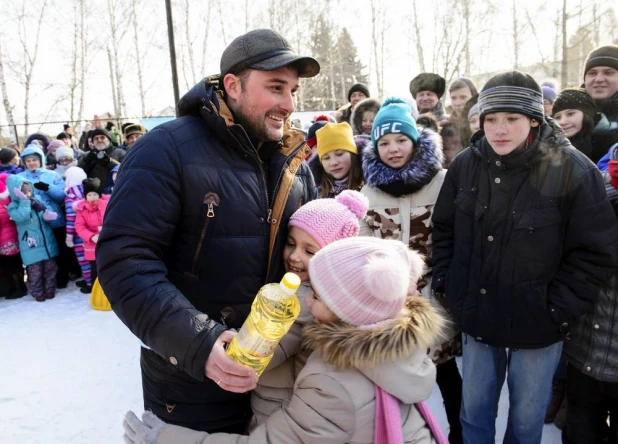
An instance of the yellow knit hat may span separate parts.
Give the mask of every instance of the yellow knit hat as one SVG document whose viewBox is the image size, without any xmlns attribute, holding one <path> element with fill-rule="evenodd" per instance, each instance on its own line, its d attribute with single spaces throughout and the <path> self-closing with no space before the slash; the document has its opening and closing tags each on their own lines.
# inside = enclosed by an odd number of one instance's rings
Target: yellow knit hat
<svg viewBox="0 0 618 444">
<path fill-rule="evenodd" d="M 348 151 L 354 154 L 359 154 L 353 137 L 353 132 L 351 126 L 345 122 L 340 123 L 328 123 L 318 130 L 316 132 L 318 156 L 321 162 L 323 156 L 330 152 L 338 150 L 343 150 Z"/>
</svg>

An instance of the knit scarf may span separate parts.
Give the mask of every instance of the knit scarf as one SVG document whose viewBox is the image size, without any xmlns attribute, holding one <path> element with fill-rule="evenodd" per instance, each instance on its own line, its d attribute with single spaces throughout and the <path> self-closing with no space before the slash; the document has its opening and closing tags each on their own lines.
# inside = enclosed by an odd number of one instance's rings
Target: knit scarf
<svg viewBox="0 0 618 444">
<path fill-rule="evenodd" d="M 422 129 L 411 160 L 400 169 L 393 169 L 382 162 L 377 152 L 372 146 L 368 146 L 364 149 L 362 158 L 364 179 L 366 184 L 377 188 L 395 197 L 412 194 L 418 191 L 431 182 L 434 177 L 442 168 L 442 144 L 440 136 L 429 129 Z"/>
<path fill-rule="evenodd" d="M 348 189 L 349 178 L 348 177 L 341 179 L 333 181 L 333 185 L 328 195 L 329 198 L 333 198 L 340 194 L 344 190 Z"/>
<path fill-rule="evenodd" d="M 403 433 L 398 402 L 396 398 L 380 388 L 379 386 L 375 385 L 376 406 L 375 411 L 374 444 L 403 444 Z M 438 444 L 449 444 L 441 428 L 428 407 L 425 402 L 415 404 L 415 406 L 425 421 L 430 430 L 433 437 Z"/>
</svg>

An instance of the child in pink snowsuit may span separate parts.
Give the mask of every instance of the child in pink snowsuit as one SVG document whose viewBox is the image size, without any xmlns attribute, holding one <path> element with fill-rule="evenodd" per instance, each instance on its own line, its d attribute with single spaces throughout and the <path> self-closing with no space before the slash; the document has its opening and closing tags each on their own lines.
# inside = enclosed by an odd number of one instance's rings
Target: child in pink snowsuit
<svg viewBox="0 0 618 444">
<path fill-rule="evenodd" d="M 78 236 L 83 239 L 84 245 L 84 258 L 90 262 L 92 283 L 96 280 L 97 276 L 95 250 L 101 228 L 102 228 L 105 211 L 109 199 L 107 195 L 102 195 L 100 188 L 100 180 L 96 178 L 83 180 L 83 192 L 86 199 L 73 204 L 77 215 L 75 223 L 75 228 Z"/>
</svg>

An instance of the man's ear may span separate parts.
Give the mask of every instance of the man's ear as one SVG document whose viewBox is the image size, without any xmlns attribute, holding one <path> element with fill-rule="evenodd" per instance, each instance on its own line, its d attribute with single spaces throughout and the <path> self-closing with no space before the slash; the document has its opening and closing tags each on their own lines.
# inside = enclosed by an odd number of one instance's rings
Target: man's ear
<svg viewBox="0 0 618 444">
<path fill-rule="evenodd" d="M 531 119 L 531 127 L 537 127 L 539 126 L 539 122 L 537 120 L 533 119 Z"/>
<path fill-rule="evenodd" d="M 226 95 L 233 100 L 237 100 L 240 94 L 242 89 L 241 80 L 240 78 L 233 74 L 227 73 L 223 80 L 223 84 Z"/>
</svg>

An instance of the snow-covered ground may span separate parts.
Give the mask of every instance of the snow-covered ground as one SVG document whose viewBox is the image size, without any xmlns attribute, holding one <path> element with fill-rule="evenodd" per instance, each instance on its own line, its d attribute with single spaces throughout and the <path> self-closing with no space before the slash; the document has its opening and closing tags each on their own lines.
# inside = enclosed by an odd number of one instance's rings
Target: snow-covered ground
<svg viewBox="0 0 618 444">
<path fill-rule="evenodd" d="M 0 444 L 65 444 L 69 443 L 110 444 L 122 442 L 122 417 L 129 408 L 139 414 L 143 411 L 139 365 L 139 342 L 118 319 L 113 312 L 94 311 L 89 304 L 89 295 L 84 295 L 71 283 L 68 289 L 60 290 L 55 299 L 39 303 L 29 296 L 15 300 L 0 299 Z M 501 442 L 506 426 L 506 412 L 509 396 L 504 390 L 497 425 L 497 442 Z M 430 406 L 442 425 L 447 426 L 440 395 L 436 388 L 430 400 Z M 559 430 L 550 425 L 545 427 L 543 444 L 557 444 L 561 442 Z"/>
</svg>

